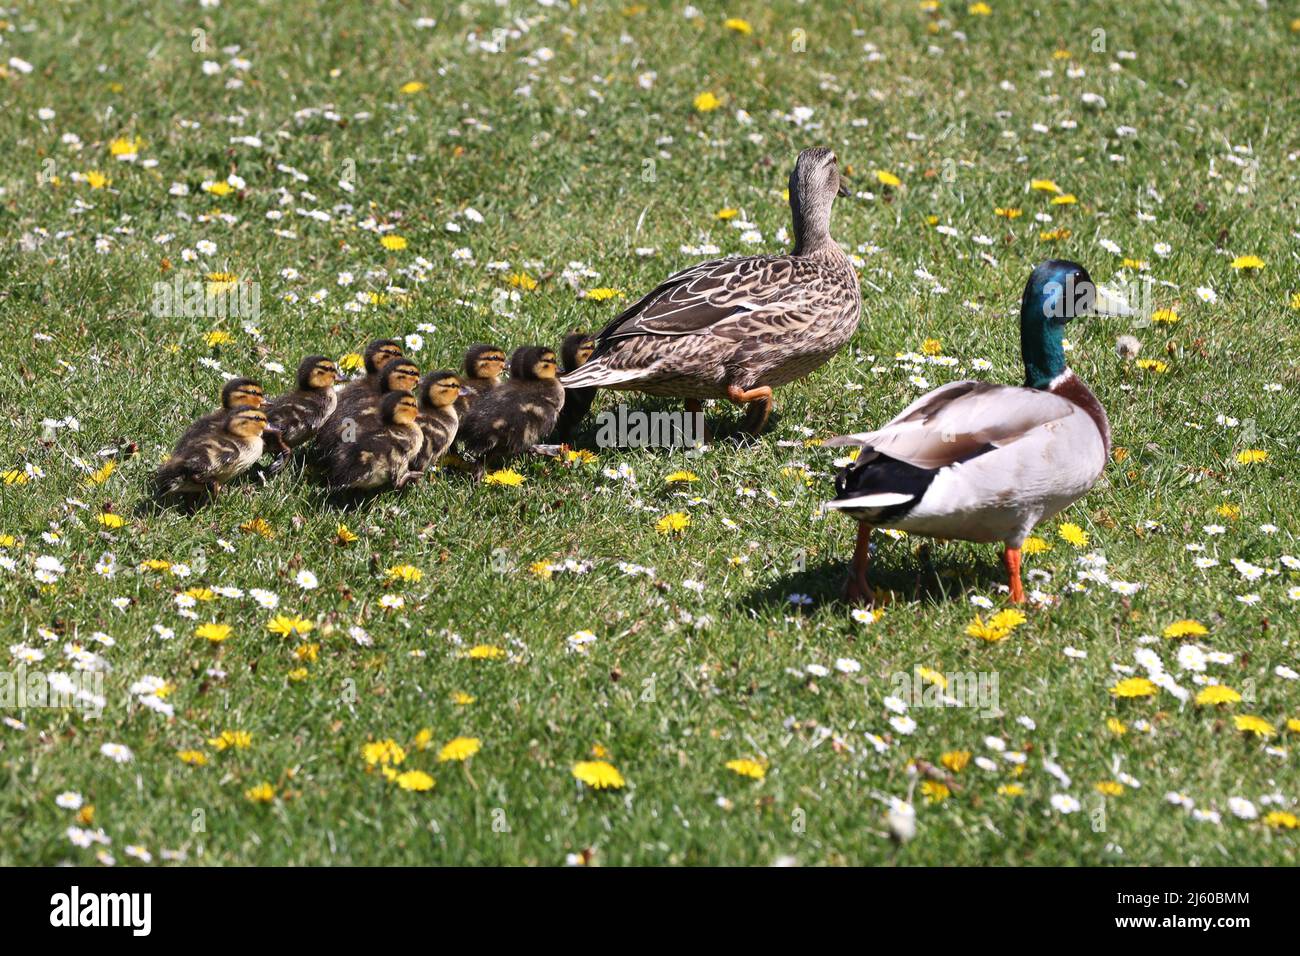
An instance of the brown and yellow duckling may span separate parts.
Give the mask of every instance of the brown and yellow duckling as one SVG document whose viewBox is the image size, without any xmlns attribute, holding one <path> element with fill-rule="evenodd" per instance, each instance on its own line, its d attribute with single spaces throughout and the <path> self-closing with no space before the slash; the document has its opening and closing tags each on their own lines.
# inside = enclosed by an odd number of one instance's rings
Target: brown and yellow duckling
<svg viewBox="0 0 1300 956">
<path fill-rule="evenodd" d="M 456 436 L 459 427 L 458 400 L 465 389 L 456 373 L 449 370 L 430 372 L 420 383 L 418 395 L 420 410 L 418 420 L 425 443 L 412 466 L 415 470 L 424 472 L 436 467 L 441 458 L 446 454 Z"/>
<path fill-rule="evenodd" d="M 265 397 L 262 387 L 253 379 L 242 377 L 237 377 L 226 380 L 220 394 L 220 408 L 205 414 L 196 419 L 183 434 L 180 442 L 193 441 L 202 434 L 214 431 L 220 432 L 224 426 L 224 420 L 228 412 L 241 408 L 257 408 L 263 405 Z"/>
<path fill-rule="evenodd" d="M 338 396 L 339 404 L 345 406 L 358 399 L 375 395 L 380 393 L 381 376 L 384 369 L 390 362 L 404 357 L 400 343 L 392 339 L 376 339 L 367 346 L 363 353 L 364 373 L 361 377 L 349 381 L 343 388 Z"/>
<path fill-rule="evenodd" d="M 588 413 L 597 392 L 597 388 L 564 388 L 564 404 L 551 437 L 552 442 L 570 443 L 575 432 Z M 574 372 L 589 360 L 595 348 L 596 340 L 593 334 L 585 332 L 572 332 L 563 339 L 560 355 L 563 373 L 567 375 Z"/>
<path fill-rule="evenodd" d="M 500 384 L 500 378 L 506 366 L 506 358 L 504 350 L 499 347 L 480 343 L 472 346 L 467 350 L 464 360 L 464 375 L 462 384 L 466 391 L 457 402 L 458 415 L 463 419 L 472 403 L 479 397 L 491 391 Z"/>
<path fill-rule="evenodd" d="M 264 408 L 269 420 L 265 440 L 276 444 L 279 454 L 267 472 L 274 475 L 283 467 L 291 451 L 311 439 L 336 409 L 337 397 L 334 386 L 338 376 L 338 368 L 331 359 L 320 355 L 311 355 L 302 360 L 296 372 L 296 388 L 273 399 Z"/>
<path fill-rule="evenodd" d="M 258 407 L 237 407 L 221 414 L 218 427 L 201 428 L 191 436 L 183 436 L 168 459 L 153 476 L 154 491 L 158 499 L 192 498 L 205 493 L 214 499 L 222 486 L 252 467 L 263 454 L 263 433 L 267 425 L 267 415 Z"/>
<path fill-rule="evenodd" d="M 367 419 L 374 419 L 378 412 L 379 404 L 383 397 L 392 392 L 412 393 L 419 383 L 419 367 L 407 358 L 399 358 L 388 362 L 376 376 L 377 387 L 358 394 L 349 402 L 343 396 L 339 397 L 334 411 L 318 430 L 313 445 L 313 457 L 319 452 L 326 451 L 341 440 L 350 440 L 359 428 L 365 427 Z"/>
<path fill-rule="evenodd" d="M 380 400 L 377 412 L 377 420 L 369 421 L 366 427 L 359 429 L 353 441 L 342 441 L 332 447 L 323 462 L 326 482 L 332 493 L 373 491 L 390 486 L 399 488 L 422 475 L 411 467 L 423 446 L 423 433 L 418 422 L 419 406 L 415 398 L 404 391 L 391 391 Z"/>
<path fill-rule="evenodd" d="M 565 400 L 565 391 L 558 381 L 558 365 L 554 350 L 541 346 L 522 346 L 511 353 L 510 380 L 475 400 L 459 428 L 459 436 L 465 456 L 471 463 L 476 476 L 481 476 L 485 463 L 497 467 L 504 459 L 529 450 L 552 431 Z"/>
</svg>

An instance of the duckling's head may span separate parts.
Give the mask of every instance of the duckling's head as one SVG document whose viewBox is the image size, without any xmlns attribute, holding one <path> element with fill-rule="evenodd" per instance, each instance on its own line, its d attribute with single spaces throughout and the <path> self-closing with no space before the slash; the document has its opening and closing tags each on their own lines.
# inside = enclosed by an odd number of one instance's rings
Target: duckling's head
<svg viewBox="0 0 1300 956">
<path fill-rule="evenodd" d="M 402 358 L 390 362 L 383 369 L 381 373 L 382 392 L 386 393 L 390 392 L 409 393 L 414 391 L 419 381 L 419 370 L 417 365 L 408 359 Z"/>
<path fill-rule="evenodd" d="M 1042 262 L 1032 271 L 1023 293 L 1020 318 L 1022 355 L 1026 369 L 1026 386 L 1045 389 L 1050 387 L 1053 380 L 1067 371 L 1063 341 L 1066 323 L 1073 319 L 1091 314 L 1096 300 L 1096 288 L 1087 270 L 1081 265 L 1072 261 L 1052 259 Z"/>
<path fill-rule="evenodd" d="M 226 430 L 231 434 L 244 439 L 251 439 L 260 436 L 268 423 L 265 413 L 254 407 L 245 407 L 233 412 L 226 421 Z"/>
<path fill-rule="evenodd" d="M 391 339 L 378 339 L 371 342 L 366 348 L 364 355 L 364 363 L 367 374 L 375 375 L 389 363 L 403 356 L 403 352 L 399 343 Z"/>
<path fill-rule="evenodd" d="M 590 358 L 595 348 L 596 342 L 595 336 L 585 332 L 572 332 L 564 338 L 561 349 L 561 356 L 565 372 L 572 372 L 587 362 Z"/>
<path fill-rule="evenodd" d="M 554 380 L 558 374 L 556 354 L 552 349 L 542 346 L 521 346 L 512 353 L 510 363 L 511 378 L 517 380 Z"/>
<path fill-rule="evenodd" d="M 234 378 L 227 381 L 223 387 L 221 394 L 222 408 L 231 409 L 243 407 L 257 408 L 265 401 L 264 392 L 261 386 L 251 379 L 245 378 Z"/>
<path fill-rule="evenodd" d="M 428 408 L 443 408 L 454 404 L 462 391 L 462 382 L 455 372 L 447 369 L 428 373 L 420 383 L 419 398 L 421 406 Z"/>
<path fill-rule="evenodd" d="M 497 380 L 504 370 L 506 363 L 505 353 L 501 348 L 485 344 L 475 344 L 468 349 L 465 356 L 464 367 L 466 374 L 471 378 Z"/>
<path fill-rule="evenodd" d="M 381 402 L 380 411 L 382 419 L 385 423 L 404 426 L 409 425 L 416 420 L 419 410 L 418 404 L 414 397 L 404 392 L 389 392 Z"/>
<path fill-rule="evenodd" d="M 323 390 L 332 388 L 338 378 L 338 369 L 334 361 L 324 356 L 312 355 L 303 359 L 297 370 L 296 376 L 299 389 L 306 390 Z"/>
</svg>

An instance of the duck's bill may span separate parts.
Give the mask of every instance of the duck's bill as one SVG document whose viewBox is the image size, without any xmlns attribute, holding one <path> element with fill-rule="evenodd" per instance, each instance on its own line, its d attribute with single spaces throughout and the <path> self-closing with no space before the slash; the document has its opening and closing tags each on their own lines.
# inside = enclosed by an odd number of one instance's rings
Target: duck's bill
<svg viewBox="0 0 1300 956">
<path fill-rule="evenodd" d="M 1096 285 L 1093 304 L 1089 314 L 1099 316 L 1134 316 L 1136 312 L 1126 299 L 1118 293 L 1103 286 Z"/>
<path fill-rule="evenodd" d="M 842 178 L 841 178 L 837 192 L 837 195 L 842 197 L 851 198 L 854 194 L 848 183 Z"/>
</svg>

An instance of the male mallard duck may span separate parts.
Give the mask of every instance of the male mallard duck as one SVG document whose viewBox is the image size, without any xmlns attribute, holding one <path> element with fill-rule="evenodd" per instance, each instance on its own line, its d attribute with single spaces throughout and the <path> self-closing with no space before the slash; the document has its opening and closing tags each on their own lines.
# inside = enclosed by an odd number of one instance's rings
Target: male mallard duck
<svg viewBox="0 0 1300 956">
<path fill-rule="evenodd" d="M 466 391 L 456 402 L 457 413 L 463 418 L 476 398 L 490 391 L 500 383 L 500 377 L 505 368 L 506 360 L 504 351 L 500 347 L 484 344 L 475 344 L 468 349 L 464 358 L 464 376 L 462 384 Z"/>
<path fill-rule="evenodd" d="M 240 408 L 259 408 L 265 401 L 263 388 L 255 381 L 249 378 L 237 377 L 226 380 L 220 394 L 220 407 L 197 418 L 182 435 L 180 442 L 188 442 L 196 440 L 201 434 L 214 431 L 219 432 L 224 428 L 225 419 L 229 411 Z"/>
<path fill-rule="evenodd" d="M 458 434 L 467 459 L 474 461 L 475 475 L 481 475 L 485 462 L 495 466 L 504 459 L 530 449 L 552 430 L 564 402 L 565 391 L 557 379 L 557 361 L 553 349 L 538 346 L 521 346 L 512 353 L 509 380 L 480 397 L 473 403 L 467 416 L 461 422 Z"/>
<path fill-rule="evenodd" d="M 412 465 L 412 469 L 423 472 L 435 467 L 451 445 L 456 436 L 459 423 L 457 401 L 464 390 L 460 378 L 450 369 L 428 373 L 420 383 L 418 395 L 420 409 L 418 423 L 422 431 L 424 440 L 421 450 Z"/>
<path fill-rule="evenodd" d="M 675 274 L 614 319 L 599 333 L 592 359 L 562 381 L 567 388 L 602 387 L 687 399 L 688 410 L 699 413 L 701 399 L 724 398 L 740 404 L 752 403 L 744 428 L 755 435 L 765 424 L 772 407 L 772 389 L 805 376 L 828 361 L 850 339 L 859 321 L 860 297 L 858 278 L 847 256 L 831 238 L 829 227 L 832 204 L 837 193 L 846 195 L 833 151 L 818 147 L 801 152 L 788 184 L 796 244 L 790 254 L 721 259 L 705 262 Z"/>
<path fill-rule="evenodd" d="M 570 442 L 574 433 L 589 411 L 596 393 L 596 388 L 566 388 L 564 392 L 564 403 L 552 435 L 552 440 L 564 443 Z M 589 360 L 595 348 L 595 336 L 585 332 L 572 332 L 563 339 L 560 354 L 563 373 L 568 374 L 574 372 Z"/>
<path fill-rule="evenodd" d="M 423 434 L 417 422 L 419 408 L 415 398 L 405 391 L 389 391 L 379 402 L 376 418 L 368 418 L 364 428 L 360 428 L 352 441 L 341 441 L 331 448 L 323 461 L 326 483 L 332 492 L 375 490 L 390 485 L 399 488 L 422 475 L 411 467 L 423 444 Z"/>
<path fill-rule="evenodd" d="M 270 401 L 265 407 L 268 423 L 265 439 L 275 441 L 279 453 L 267 472 L 274 475 L 283 468 L 292 450 L 312 438 L 337 407 L 337 397 L 334 387 L 338 374 L 337 365 L 325 356 L 311 355 L 302 360 L 296 372 L 296 388 Z"/>
<path fill-rule="evenodd" d="M 1084 495 L 1099 478 L 1110 452 L 1109 421 L 1100 403 L 1067 365 L 1062 341 L 1066 322 L 1093 310 L 1097 292 L 1086 269 L 1072 261 L 1048 260 L 1033 270 L 1023 293 L 1020 318 L 1021 347 L 1026 373 L 1023 388 L 968 380 L 949 383 L 922 396 L 881 429 L 829 440 L 827 446 L 857 445 L 859 456 L 836 476 L 836 497 L 827 506 L 859 520 L 857 544 L 845 596 L 855 602 L 874 599 L 866 580 L 870 530 L 881 526 L 933 537 L 1002 543 L 1012 602 L 1025 600 L 1020 576 L 1021 544 L 1037 523 L 1055 515 Z"/>
<path fill-rule="evenodd" d="M 263 454 L 263 432 L 267 424 L 266 414 L 257 407 L 237 407 L 221 414 L 219 428 L 200 429 L 193 437 L 182 437 L 168 459 L 153 475 L 153 485 L 157 498 L 192 497 L 205 492 L 214 499 L 223 485 L 252 467 Z"/>
</svg>

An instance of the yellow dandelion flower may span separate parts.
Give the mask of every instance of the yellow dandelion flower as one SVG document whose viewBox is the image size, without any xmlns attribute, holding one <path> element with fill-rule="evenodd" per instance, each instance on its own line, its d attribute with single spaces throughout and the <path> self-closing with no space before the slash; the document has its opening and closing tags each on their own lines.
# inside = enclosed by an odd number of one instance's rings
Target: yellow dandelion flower
<svg viewBox="0 0 1300 956">
<path fill-rule="evenodd" d="M 1115 781 L 1108 780 L 1095 784 L 1095 789 L 1100 793 L 1104 795 L 1113 797 L 1122 795 L 1124 791 L 1123 785 Z"/>
<path fill-rule="evenodd" d="M 286 676 L 291 683 L 301 683 L 309 679 L 310 673 L 308 669 L 304 667 L 298 667 L 289 671 Z"/>
<path fill-rule="evenodd" d="M 1134 269 L 1140 271 L 1145 271 L 1148 267 L 1147 263 L 1143 260 L 1128 258 L 1124 258 L 1122 261 L 1122 267 Z"/>
<path fill-rule="evenodd" d="M 1291 718 L 1287 720 L 1286 727 L 1288 731 L 1295 733 L 1300 733 L 1300 719 L 1296 718 Z"/>
<path fill-rule="evenodd" d="M 216 196 L 222 197 L 227 195 L 234 191 L 233 187 L 227 182 L 223 180 L 208 183 L 203 186 L 204 191 Z"/>
<path fill-rule="evenodd" d="M 1297 829 L 1300 825 L 1300 819 L 1294 814 L 1286 811 L 1276 810 L 1269 813 L 1263 817 L 1263 822 L 1268 826 L 1278 829 Z"/>
<path fill-rule="evenodd" d="M 435 785 L 435 780 L 428 774 L 419 770 L 410 770 L 397 775 L 393 781 L 397 786 L 404 790 L 418 792 L 430 791 Z"/>
<path fill-rule="evenodd" d="M 525 476 L 512 469 L 503 469 L 486 474 L 483 478 L 484 484 L 498 486 L 516 487 L 522 485 L 526 480 Z"/>
<path fill-rule="evenodd" d="M 602 760 L 576 762 L 573 766 L 571 772 L 576 779 L 594 789 L 621 789 L 625 784 L 624 778 L 614 766 Z"/>
<path fill-rule="evenodd" d="M 915 669 L 916 674 L 922 679 L 936 685 L 945 690 L 948 688 L 948 679 L 943 673 L 923 665 L 918 665 Z"/>
<path fill-rule="evenodd" d="M 757 780 L 765 779 L 766 767 L 763 763 L 747 758 L 729 760 L 725 765 L 726 768 L 741 776 Z"/>
<path fill-rule="evenodd" d="M 1131 677 L 1120 681 L 1109 689 L 1109 693 L 1118 698 L 1128 699 L 1154 696 L 1157 692 L 1157 687 L 1150 679 L 1141 677 Z"/>
<path fill-rule="evenodd" d="M 143 571 L 156 571 L 158 572 L 170 570 L 171 566 L 170 562 L 160 559 L 146 559 L 139 564 L 138 568 Z"/>
<path fill-rule="evenodd" d="M 1024 555 L 1033 555 L 1050 551 L 1053 547 L 1049 542 L 1040 537 L 1028 537 L 1022 544 L 1021 550 Z"/>
<path fill-rule="evenodd" d="M 336 528 L 336 540 L 342 544 L 347 544 L 357 541 L 358 537 L 354 532 L 350 530 L 346 524 L 338 524 Z"/>
<path fill-rule="evenodd" d="M 1071 230 L 1065 227 L 1061 227 L 1056 229 L 1048 231 L 1040 231 L 1039 236 L 1040 241 L 1063 241 L 1069 239 L 1072 234 Z"/>
<path fill-rule="evenodd" d="M 400 581 L 410 583 L 417 583 L 421 581 L 424 573 L 418 568 L 409 564 L 403 564 L 388 568 L 386 572 L 386 578 L 389 583 Z"/>
<path fill-rule="evenodd" d="M 1268 451 L 1260 449 L 1246 449 L 1236 454 L 1236 460 L 1238 464 L 1247 465 L 1264 462 L 1268 457 Z"/>
<path fill-rule="evenodd" d="M 935 338 L 926 338 L 922 344 L 921 349 L 922 353 L 929 356 L 937 356 L 942 354 L 942 344 L 940 340 Z"/>
<path fill-rule="evenodd" d="M 1221 517 L 1231 520 L 1239 520 L 1241 516 L 1241 510 L 1240 506 L 1229 503 L 1224 503 L 1215 508 L 1215 512 Z"/>
<path fill-rule="evenodd" d="M 690 526 L 691 520 L 687 514 L 680 512 L 673 512 L 662 517 L 655 523 L 655 529 L 658 533 L 666 535 L 680 533 Z"/>
<path fill-rule="evenodd" d="M 920 791 L 926 799 L 928 803 L 940 803 L 947 799 L 951 793 L 950 789 L 944 784 L 940 782 L 932 780 L 924 780 L 920 786 Z"/>
<path fill-rule="evenodd" d="M 738 210 L 735 208 L 727 207 L 718 210 L 715 214 L 716 219 L 725 221 L 733 219 L 738 214 Z"/>
<path fill-rule="evenodd" d="M 981 0 L 981 2 L 977 2 L 968 6 L 968 14 L 975 16 L 990 16 L 992 13 L 992 8 Z"/>
<path fill-rule="evenodd" d="M 1007 608 L 996 613 L 989 621 L 990 626 L 1012 630 L 1027 622 L 1027 617 L 1023 612 L 1014 608 Z"/>
<path fill-rule="evenodd" d="M 1164 629 L 1163 637 L 1173 639 L 1208 635 L 1208 629 L 1196 619 L 1182 619 L 1173 622 Z"/>
<path fill-rule="evenodd" d="M 471 659 L 492 660 L 502 659 L 506 656 L 506 652 L 501 648 L 493 645 L 481 644 L 470 648 L 464 655 Z"/>
<path fill-rule="evenodd" d="M 1266 264 L 1261 258 L 1255 255 L 1245 255 L 1234 258 L 1230 266 L 1236 270 L 1260 270 L 1264 268 Z"/>
<path fill-rule="evenodd" d="M 1082 548 L 1087 546 L 1090 539 L 1089 534 L 1076 524 L 1072 523 L 1066 523 L 1059 526 L 1057 531 L 1058 536 L 1076 548 Z"/>
<path fill-rule="evenodd" d="M 976 615 L 975 619 L 964 628 L 967 635 L 990 643 L 998 642 L 1006 638 L 1011 632 L 1011 628 L 995 626 L 990 622 L 984 622 L 980 616 Z"/>
<path fill-rule="evenodd" d="M 706 91 L 700 93 L 694 97 L 693 103 L 694 107 L 698 112 L 705 113 L 715 110 L 722 104 L 722 101 L 710 91 Z"/>
<path fill-rule="evenodd" d="M 543 580 L 549 580 L 553 577 L 554 571 L 554 566 L 549 560 L 540 560 L 531 563 L 529 567 L 530 573 Z"/>
<path fill-rule="evenodd" d="M 387 738 L 365 744 L 362 749 L 362 755 L 365 762 L 368 766 L 394 766 L 402 764 L 405 760 L 407 755 L 405 749 L 392 738 Z"/>
<path fill-rule="evenodd" d="M 1122 736 L 1127 733 L 1128 728 L 1122 721 L 1114 717 L 1109 717 L 1106 722 L 1107 729 L 1117 736 Z"/>
<path fill-rule="evenodd" d="M 507 276 L 507 280 L 510 285 L 516 288 L 520 288 L 524 291 L 534 291 L 538 286 L 538 281 L 525 272 L 516 272 Z"/>
<path fill-rule="evenodd" d="M 1055 182 L 1049 179 L 1032 179 L 1030 185 L 1031 189 L 1037 191 L 1042 191 L 1054 193 L 1060 193 L 1061 189 Z"/>
<path fill-rule="evenodd" d="M 94 485 L 103 485 L 108 479 L 116 470 L 116 463 L 112 461 L 108 461 L 98 469 L 92 472 L 87 478 L 87 484 Z"/>
<path fill-rule="evenodd" d="M 183 763 L 193 766 L 205 766 L 208 762 L 208 756 L 199 750 L 179 750 L 176 755 Z"/>
<path fill-rule="evenodd" d="M 269 803 L 274 799 L 276 792 L 274 787 L 269 782 L 264 782 L 246 790 L 244 796 L 250 801 L 256 803 Z"/>
<path fill-rule="evenodd" d="M 320 643 L 312 643 L 302 644 L 296 647 L 293 652 L 295 658 L 300 661 L 310 662 L 314 663 L 319 659 Z"/>
<path fill-rule="evenodd" d="M 478 753 L 481 748 L 481 742 L 480 738 L 464 737 L 457 737 L 450 741 L 441 748 L 437 758 L 439 762 L 458 761 L 463 761 Z"/>
<path fill-rule="evenodd" d="M 207 739 L 208 744 L 218 752 L 223 752 L 228 749 L 241 750 L 249 749 L 252 744 L 252 736 L 250 732 L 239 730 L 224 730 L 216 737 Z"/>
<path fill-rule="evenodd" d="M 340 357 L 337 364 L 341 370 L 348 372 L 358 371 L 364 367 L 364 357 L 361 353 L 351 352 Z"/>
<path fill-rule="evenodd" d="M 389 251 L 400 251 L 406 249 L 408 245 L 407 241 L 403 236 L 389 234 L 382 237 L 380 241 L 382 246 Z"/>
<path fill-rule="evenodd" d="M 1180 317 L 1175 309 L 1171 308 L 1164 308 L 1153 311 L 1151 315 L 1151 321 L 1158 323 L 1172 324 L 1180 321 Z"/>
<path fill-rule="evenodd" d="M 243 523 L 239 526 L 240 530 L 246 533 L 258 535 L 268 540 L 274 538 L 274 531 L 270 523 L 261 517 L 257 517 Z"/>
<path fill-rule="evenodd" d="M 617 298 L 624 298 L 624 293 L 620 290 L 615 288 L 603 287 L 586 290 L 583 294 L 583 297 L 590 300 L 599 302 Z"/>
<path fill-rule="evenodd" d="M 228 272 L 212 272 L 206 274 L 205 291 L 208 296 L 215 296 L 230 292 L 238 288 L 238 275 Z M 231 341 L 230 337 L 226 335 L 225 342 Z M 210 347 L 213 342 L 209 342 Z"/>
<path fill-rule="evenodd" d="M 1254 715 L 1238 715 L 1234 717 L 1235 728 L 1244 733 L 1250 733 L 1262 738 L 1268 738 L 1276 735 L 1276 728 L 1268 721 L 1261 717 Z"/>
<path fill-rule="evenodd" d="M 1022 216 L 1023 212 L 1020 208 L 1012 207 L 996 207 L 994 211 L 996 216 L 1011 220 Z"/>
<path fill-rule="evenodd" d="M 278 635 L 286 637 L 293 635 L 302 636 L 314 629 L 314 623 L 302 617 L 278 614 L 266 626 L 267 630 Z"/>
<path fill-rule="evenodd" d="M 1300 291 L 1295 293 L 1292 293 L 1289 304 L 1291 309 L 1296 310 L 1300 310 Z"/>
<path fill-rule="evenodd" d="M 996 791 L 998 795 L 1012 797 L 1022 796 L 1025 792 L 1024 787 L 1018 784 L 1010 783 L 1012 784 L 1003 784 L 998 787 Z"/>
<path fill-rule="evenodd" d="M 1243 699 L 1238 692 L 1225 685 L 1212 684 L 1205 687 L 1198 693 L 1195 699 L 1195 703 L 1200 706 L 1215 705 L 1225 705 L 1239 702 Z"/>
<path fill-rule="evenodd" d="M 724 23 L 724 27 L 729 30 L 746 35 L 752 34 L 753 30 L 751 25 L 747 20 L 737 17 L 733 17 L 727 19 Z"/>
<path fill-rule="evenodd" d="M 883 186 L 892 188 L 901 186 L 902 182 L 898 176 L 888 171 L 877 169 L 875 172 L 876 181 Z"/>
<path fill-rule="evenodd" d="M 423 91 L 427 86 L 422 82 L 413 80 L 404 84 L 399 88 L 399 92 L 403 94 L 410 95 Z"/>
<path fill-rule="evenodd" d="M 101 189 L 111 184 L 111 180 L 98 171 L 93 170 L 86 173 L 85 177 L 88 184 L 92 189 Z"/>
<path fill-rule="evenodd" d="M 566 451 L 565 458 L 566 462 L 585 464 L 597 461 L 599 456 L 589 450 L 585 449 L 570 449 Z"/>
<path fill-rule="evenodd" d="M 214 643 L 222 643 L 232 635 L 232 627 L 227 624 L 209 622 L 198 626 L 195 631 L 195 637 Z"/>
<path fill-rule="evenodd" d="M 98 514 L 97 520 L 104 528 L 113 529 L 119 528 L 125 525 L 125 520 L 122 516 L 109 512 Z"/>
<path fill-rule="evenodd" d="M 128 139 L 123 137 L 119 137 L 112 140 L 109 145 L 110 154 L 114 156 L 134 155 L 139 153 L 144 148 L 144 141 L 137 137 L 133 139 Z"/>
<path fill-rule="evenodd" d="M 1078 202 L 1077 197 L 1072 194 L 1062 194 L 1053 197 L 1050 201 L 1050 205 L 1072 205 Z"/>
<path fill-rule="evenodd" d="M 954 773 L 960 773 L 969 763 L 972 756 L 971 751 L 949 751 L 941 755 L 940 760 L 941 764 Z"/>
</svg>

